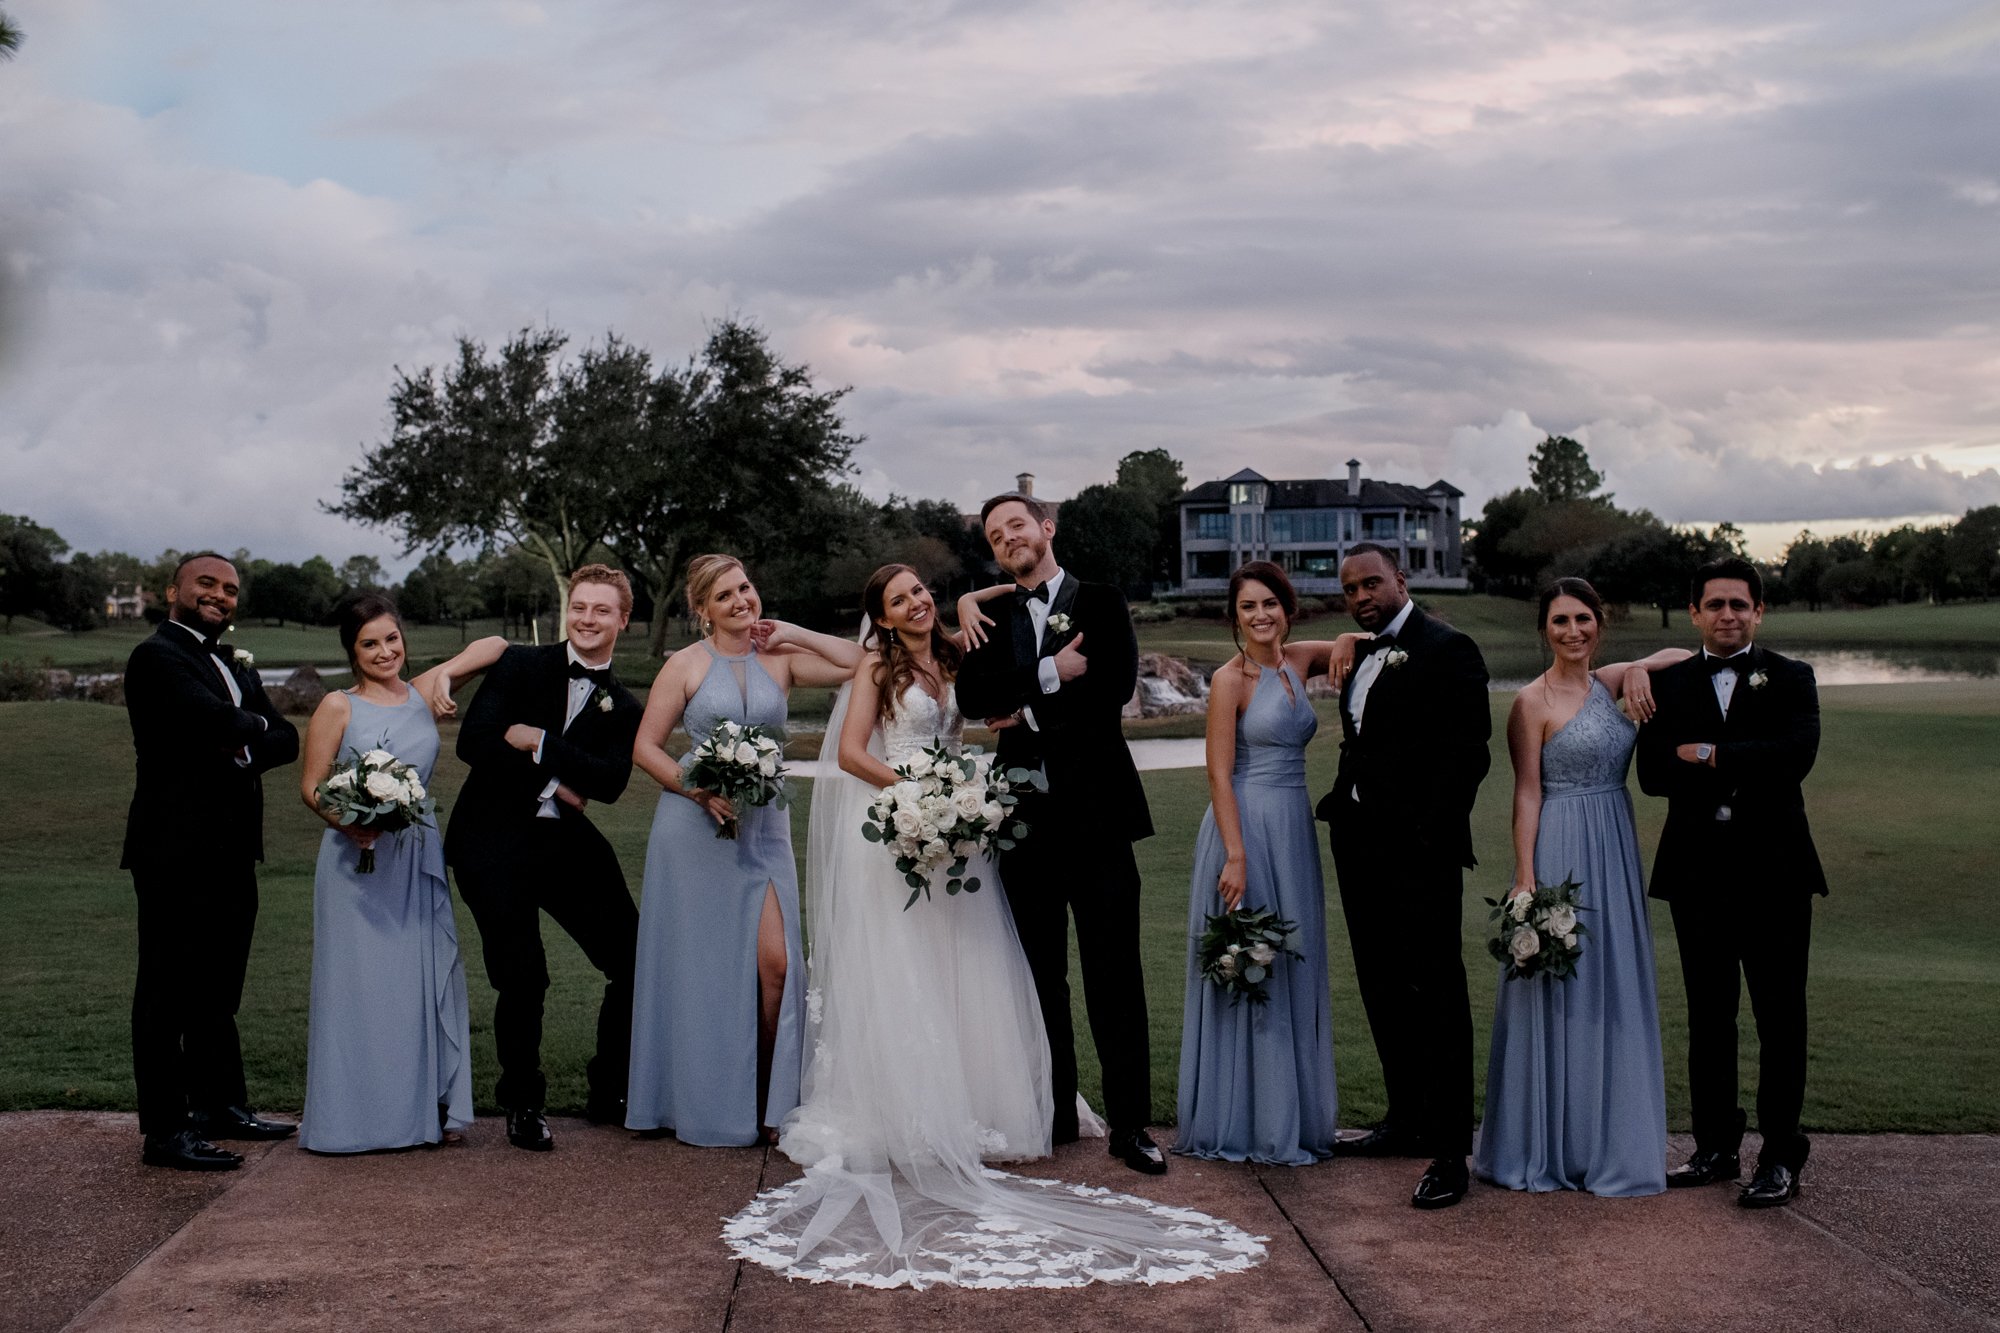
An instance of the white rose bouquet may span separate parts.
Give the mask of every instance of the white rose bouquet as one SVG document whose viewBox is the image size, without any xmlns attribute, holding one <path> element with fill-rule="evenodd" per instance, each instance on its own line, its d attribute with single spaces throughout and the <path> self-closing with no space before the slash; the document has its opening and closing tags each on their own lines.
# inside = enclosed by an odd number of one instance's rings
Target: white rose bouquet
<svg viewBox="0 0 2000 1333">
<path fill-rule="evenodd" d="M 1207 918 L 1207 927 L 1197 944 L 1201 975 L 1231 995 L 1232 1004 L 1245 999 L 1256 1005 L 1269 1001 L 1264 985 L 1281 954 L 1300 959 L 1296 924 L 1264 909 L 1239 909 Z"/>
<path fill-rule="evenodd" d="M 966 873 L 972 857 L 1012 848 L 1030 832 L 1026 823 L 1012 816 L 1020 786 L 1047 790 L 1041 773 L 1025 769 L 999 770 L 994 758 L 975 746 L 958 753 L 936 744 L 895 768 L 898 781 L 882 791 L 871 805 L 861 831 L 865 839 L 882 844 L 894 855 L 896 867 L 912 890 L 903 907 L 907 911 L 920 897 L 930 898 L 931 881 L 940 870 L 945 871 L 945 893 L 978 892 L 981 880 Z"/>
<path fill-rule="evenodd" d="M 1546 975 L 1562 980 L 1571 979 L 1581 952 L 1581 940 L 1588 932 L 1577 917 L 1584 909 L 1576 899 L 1581 884 L 1569 877 L 1555 886 L 1537 885 L 1532 893 L 1523 893 L 1504 901 L 1487 898 L 1495 928 L 1487 941 L 1488 953 L 1506 965 L 1506 978 L 1510 980 Z"/>
<path fill-rule="evenodd" d="M 348 749 L 347 755 L 316 788 L 320 809 L 343 828 L 359 824 L 383 833 L 395 833 L 407 828 L 434 827 L 436 804 L 427 792 L 415 767 L 398 759 L 385 748 L 378 747 L 364 752 Z M 369 874 L 376 870 L 373 847 L 361 849 L 356 873 Z"/>
<path fill-rule="evenodd" d="M 718 722 L 710 735 L 683 760 L 683 784 L 722 795 L 739 807 L 773 805 L 781 809 L 787 805 L 782 729 L 759 724 L 745 725 L 726 719 Z M 717 837 L 732 839 L 739 837 L 741 823 L 733 817 L 719 825 Z"/>
</svg>

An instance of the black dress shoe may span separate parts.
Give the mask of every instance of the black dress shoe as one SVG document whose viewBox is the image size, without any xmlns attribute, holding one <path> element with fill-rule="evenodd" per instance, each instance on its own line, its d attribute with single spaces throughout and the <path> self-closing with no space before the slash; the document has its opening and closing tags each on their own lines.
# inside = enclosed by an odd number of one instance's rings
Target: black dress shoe
<svg viewBox="0 0 2000 1333">
<path fill-rule="evenodd" d="M 1420 1157 L 1424 1155 L 1417 1136 L 1396 1126 L 1385 1124 L 1373 1128 L 1358 1138 L 1345 1139 L 1337 1137 L 1332 1146 L 1333 1156 L 1374 1158 L 1395 1157 Z"/>
<path fill-rule="evenodd" d="M 1464 1158 L 1440 1158 L 1433 1161 L 1423 1174 L 1412 1196 L 1412 1205 L 1421 1209 L 1438 1209 L 1454 1205 L 1464 1197 L 1469 1187 L 1468 1170 Z"/>
<path fill-rule="evenodd" d="M 1164 1175 L 1167 1170 L 1167 1164 L 1163 1153 L 1145 1129 L 1133 1131 L 1111 1131 L 1108 1141 L 1108 1155 L 1121 1159 L 1130 1169 L 1149 1175 Z"/>
<path fill-rule="evenodd" d="M 586 1103 L 586 1120 L 593 1125 L 609 1125 L 623 1127 L 626 1117 L 626 1100 L 622 1097 L 616 1098 L 592 1098 Z"/>
<path fill-rule="evenodd" d="M 525 1150 L 542 1152 L 551 1151 L 553 1147 L 553 1137 L 545 1115 L 542 1110 L 533 1107 L 507 1110 L 507 1136 L 510 1143 Z"/>
<path fill-rule="evenodd" d="M 1685 1164 L 1668 1171 L 1665 1183 L 1671 1188 L 1703 1186 L 1714 1183 L 1736 1180 L 1740 1174 L 1740 1161 L 1737 1154 L 1705 1151 L 1696 1151 Z"/>
<path fill-rule="evenodd" d="M 189 1171 L 218 1171 L 235 1169 L 241 1165 L 243 1158 L 236 1153 L 220 1148 L 189 1129 L 172 1134 L 146 1135 L 142 1151 L 142 1160 L 145 1164 Z"/>
<path fill-rule="evenodd" d="M 232 1106 L 189 1113 L 191 1128 L 199 1137 L 212 1140 L 270 1141 L 285 1139 L 296 1132 L 296 1124 L 264 1120 L 245 1107 Z"/>
<path fill-rule="evenodd" d="M 1799 1190 L 1799 1171 L 1781 1164 L 1760 1165 L 1750 1184 L 1742 1189 L 1737 1202 L 1744 1208 L 1765 1208 L 1781 1206 L 1796 1196 Z"/>
</svg>

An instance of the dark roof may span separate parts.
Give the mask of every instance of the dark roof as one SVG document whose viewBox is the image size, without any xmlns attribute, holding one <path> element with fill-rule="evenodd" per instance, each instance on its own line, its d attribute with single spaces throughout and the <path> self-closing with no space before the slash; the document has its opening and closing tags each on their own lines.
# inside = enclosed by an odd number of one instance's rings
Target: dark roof
<svg viewBox="0 0 2000 1333">
<path fill-rule="evenodd" d="M 1266 509 L 1372 508 L 1402 508 L 1420 512 L 1434 511 L 1439 507 L 1421 490 L 1405 484 L 1362 479 L 1359 497 L 1351 495 L 1344 479 L 1319 478 L 1313 479 L 1268 481 L 1270 489 Z M 1267 481 L 1247 468 L 1229 479 L 1203 483 L 1188 490 L 1181 498 L 1180 504 L 1227 503 L 1230 483 L 1245 480 Z"/>
<path fill-rule="evenodd" d="M 1450 497 L 1462 498 L 1465 493 L 1443 479 L 1439 479 L 1424 490 L 1428 494 L 1441 493 Z"/>
<path fill-rule="evenodd" d="M 1265 482 L 1269 480 L 1250 468 L 1245 468 L 1225 479 L 1227 483 L 1244 482 Z"/>
</svg>

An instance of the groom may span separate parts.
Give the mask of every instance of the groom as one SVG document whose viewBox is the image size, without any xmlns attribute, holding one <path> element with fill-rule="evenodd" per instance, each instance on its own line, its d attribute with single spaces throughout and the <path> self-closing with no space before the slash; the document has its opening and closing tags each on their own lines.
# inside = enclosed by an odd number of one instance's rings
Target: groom
<svg viewBox="0 0 2000 1333">
<path fill-rule="evenodd" d="M 957 700 L 965 717 L 985 717 L 998 734 L 998 756 L 1005 766 L 1042 770 L 1048 781 L 1048 793 L 1025 792 L 1016 810 L 1031 833 L 999 860 L 1002 880 L 1040 1002 L 1052 1056 L 1053 1140 L 1057 1145 L 1078 1139 L 1077 1072 L 1067 972 L 1069 917 L 1074 914 L 1088 1019 L 1102 1069 L 1110 1153 L 1143 1174 L 1164 1174 L 1165 1159 L 1145 1128 L 1151 1121 L 1149 1036 L 1139 946 L 1139 876 L 1131 844 L 1153 833 L 1147 801 L 1121 727 L 1122 710 L 1137 685 L 1137 643 L 1124 597 L 1115 587 L 1079 581 L 1058 566 L 1050 547 L 1057 527 L 1044 506 L 1030 496 L 1006 493 L 986 501 L 979 521 L 997 562 L 1019 585 L 987 642 L 967 655 L 957 679 Z"/>
<path fill-rule="evenodd" d="M 613 848 L 582 812 L 588 800 L 615 802 L 626 787 L 642 707 L 611 673 L 613 649 L 629 618 L 633 594 L 624 572 L 592 563 L 569 576 L 567 644 L 509 648 L 489 672 L 465 714 L 455 751 L 471 768 L 447 827 L 444 852 L 481 932 L 485 968 L 497 994 L 493 1025 L 501 1072 L 495 1097 L 506 1110 L 508 1138 L 518 1148 L 545 1152 L 554 1146 L 545 1114 L 546 1084 L 540 1060 L 544 998 L 549 982 L 540 928 L 543 910 L 570 935 L 607 980 L 588 1077 L 587 1115 L 593 1123 L 624 1123 L 638 915 Z"/>
<path fill-rule="evenodd" d="M 1690 614 L 1703 643 L 1701 653 L 1653 675 L 1657 714 L 1640 732 L 1637 755 L 1641 789 L 1670 801 L 1651 881 L 1651 896 L 1668 901 L 1678 939 L 1689 1011 L 1689 1066 L 1695 1153 L 1667 1176 L 1669 1187 L 1698 1186 L 1737 1178 L 1746 1116 L 1738 1104 L 1737 1027 L 1740 987 L 1747 983 L 1760 1044 L 1757 1116 L 1763 1144 L 1757 1173 L 1738 1198 L 1743 1207 L 1778 1207 L 1795 1196 L 1810 1144 L 1799 1128 L 1806 1073 L 1806 982 L 1813 898 L 1828 888 L 1807 823 L 1800 784 L 1814 765 L 1820 732 L 1816 681 L 1811 667 L 1757 646 L 1752 642 L 1763 613 L 1761 575 L 1745 560 L 1730 558 L 1704 565 L 1692 578 Z"/>
<path fill-rule="evenodd" d="M 1490 762 L 1488 676 L 1480 651 L 1469 637 L 1424 614 L 1411 602 L 1398 556 L 1387 547 L 1363 542 L 1349 548 L 1339 570 L 1349 613 L 1361 629 L 1374 633 L 1340 694 L 1343 736 L 1335 785 L 1315 810 L 1330 826 L 1330 841 L 1363 1004 L 1382 1066 L 1389 1110 L 1383 1123 L 1358 1141 L 1335 1143 L 1336 1155 L 1432 1157 L 1411 1198 L 1414 1207 L 1432 1209 L 1455 1205 L 1467 1191 L 1472 1126 L 1473 1036 L 1461 941 L 1463 870 L 1475 866 L 1468 817 Z"/>
</svg>

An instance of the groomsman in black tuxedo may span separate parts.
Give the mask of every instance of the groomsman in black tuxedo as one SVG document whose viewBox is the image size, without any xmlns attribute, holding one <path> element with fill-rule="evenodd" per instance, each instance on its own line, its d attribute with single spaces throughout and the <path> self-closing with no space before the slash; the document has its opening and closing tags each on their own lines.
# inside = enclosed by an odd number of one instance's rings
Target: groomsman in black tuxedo
<svg viewBox="0 0 2000 1333">
<path fill-rule="evenodd" d="M 261 775 L 298 757 L 297 730 L 273 707 L 254 670 L 219 639 L 233 619 L 241 585 L 233 563 L 211 552 L 182 559 L 166 592 L 168 620 L 132 652 L 123 678 L 138 767 L 120 866 L 131 871 L 137 896 L 139 956 L 132 1020 L 134 1070 L 145 1163 L 187 1170 L 226 1170 L 241 1165 L 240 1155 L 215 1146 L 215 1139 L 266 1140 L 289 1136 L 297 1126 L 260 1119 L 249 1108 L 236 1021 L 258 906 L 255 864 L 263 859 Z"/>
<path fill-rule="evenodd" d="M 1801 785 L 1816 760 L 1820 712 L 1812 668 L 1753 644 L 1763 611 L 1761 576 L 1749 562 L 1731 558 L 1704 565 L 1692 578 L 1690 612 L 1703 652 L 1653 675 L 1657 714 L 1639 733 L 1638 770 L 1643 791 L 1670 800 L 1649 891 L 1669 903 L 1678 941 L 1689 1008 L 1689 1071 L 1696 1150 L 1687 1163 L 1669 1172 L 1666 1183 L 1679 1188 L 1737 1179 L 1746 1117 L 1738 1102 L 1738 1012 L 1742 985 L 1748 986 L 1759 1042 L 1757 1116 L 1763 1144 L 1757 1172 L 1738 1198 L 1745 1207 L 1781 1206 L 1796 1194 L 1810 1144 L 1799 1128 L 1806 1073 L 1806 987 L 1813 898 L 1827 893 L 1827 882 L 1808 827 Z"/>
<path fill-rule="evenodd" d="M 506 1110 L 509 1142 L 535 1152 L 554 1147 L 545 1113 L 546 1083 L 540 1056 L 545 992 L 550 985 L 539 920 L 544 911 L 570 935 L 607 980 L 588 1074 L 588 1116 L 594 1124 L 624 1123 L 638 915 L 613 848 L 583 812 L 588 801 L 614 802 L 626 788 L 642 706 L 616 679 L 610 666 L 617 639 L 629 620 L 633 594 L 624 572 L 593 563 L 570 575 L 567 644 L 510 648 L 488 672 L 462 722 L 455 751 L 472 767 L 448 823 L 444 852 L 481 932 L 485 968 L 497 994 L 493 1026 L 501 1071 L 495 1097 Z"/>
<path fill-rule="evenodd" d="M 1484 659 L 1471 638 L 1424 614 L 1410 599 L 1396 553 L 1372 542 L 1351 546 L 1339 570 L 1349 613 L 1360 628 L 1374 633 L 1342 688 L 1342 748 L 1335 785 L 1315 810 L 1330 826 L 1330 841 L 1363 1004 L 1383 1069 L 1389 1111 L 1383 1122 L 1360 1140 L 1336 1142 L 1335 1155 L 1431 1157 L 1411 1199 L 1419 1209 L 1455 1205 L 1467 1191 L 1473 1103 L 1473 1036 L 1461 940 L 1463 870 L 1475 866 L 1468 817 L 1489 763 L 1490 715 Z"/>
<path fill-rule="evenodd" d="M 998 733 L 998 757 L 1007 766 L 1041 770 L 1048 779 L 1048 793 L 1025 792 L 1017 808 L 1031 834 L 999 859 L 1001 877 L 1037 991 L 1051 1048 L 1055 1143 L 1078 1138 L 1077 1077 L 1068 975 L 1069 917 L 1074 914 L 1087 1014 L 1102 1070 L 1110 1153 L 1141 1173 L 1164 1174 L 1165 1158 L 1146 1130 L 1151 1121 L 1149 1034 L 1139 946 L 1139 876 L 1131 844 L 1153 833 L 1146 797 L 1122 731 L 1122 711 L 1137 685 L 1137 642 L 1124 596 L 1114 587 L 1080 581 L 1058 566 L 1050 545 L 1057 527 L 1039 500 L 1009 493 L 986 501 L 980 520 L 997 562 L 1020 586 L 986 642 L 965 656 L 956 684 L 959 708 L 967 718 L 984 717 Z"/>
</svg>

